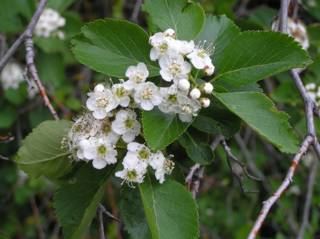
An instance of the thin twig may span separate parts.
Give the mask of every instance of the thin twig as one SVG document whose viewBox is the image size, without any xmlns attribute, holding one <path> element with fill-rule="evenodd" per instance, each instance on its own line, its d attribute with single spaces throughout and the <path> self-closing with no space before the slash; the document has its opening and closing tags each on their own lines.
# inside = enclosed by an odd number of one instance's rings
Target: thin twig
<svg viewBox="0 0 320 239">
<path fill-rule="evenodd" d="M 140 11 L 141 6 L 142 4 L 142 0 L 136 0 L 136 3 L 135 3 L 131 17 L 131 20 L 134 22 L 138 22 L 138 18 Z"/>
<path fill-rule="evenodd" d="M 46 237 L 42 227 L 40 219 L 40 215 L 38 207 L 34 198 L 35 197 L 31 197 L 30 200 L 31 207 L 33 212 L 33 214 L 35 221 L 38 232 L 38 235 L 39 239 L 45 239 Z"/>
<path fill-rule="evenodd" d="M 101 203 L 98 208 L 99 210 L 103 212 L 103 214 L 104 214 L 110 218 L 118 222 L 120 222 L 120 220 L 107 210 L 106 209 Z"/>
<path fill-rule="evenodd" d="M 2 58 L 0 60 L 0 73 L 4 67 L 13 55 L 24 41 L 26 38 L 31 32 L 31 37 L 34 29 L 47 3 L 47 0 L 41 0 L 38 6 L 36 11 L 31 19 L 31 20 L 26 29 L 18 38 L 12 45 Z"/>
<path fill-rule="evenodd" d="M 281 3 L 280 9 L 279 24 L 279 31 L 285 33 L 287 33 L 287 24 L 288 12 L 289 4 L 290 0 L 282 0 Z"/>
<path fill-rule="evenodd" d="M 319 163 L 317 159 L 313 158 L 313 163 L 312 161 L 310 173 L 308 179 L 307 193 L 304 206 L 303 212 L 303 216 L 301 226 L 300 226 L 298 234 L 297 239 L 303 239 L 305 231 L 309 224 L 309 218 L 311 205 L 312 201 L 313 191 L 315 183 L 318 170 L 318 167 Z"/>
<path fill-rule="evenodd" d="M 100 206 L 98 209 L 99 226 L 99 233 L 100 237 L 98 238 L 102 239 L 106 239 L 105 235 L 104 226 L 103 214 L 104 214 L 103 210 Z"/>
<path fill-rule="evenodd" d="M 226 140 L 222 140 L 221 143 L 226 153 L 228 158 L 229 158 L 234 162 L 239 165 L 242 169 L 244 174 L 249 178 L 256 181 L 261 181 L 261 179 L 250 174 L 247 169 L 246 165 L 242 162 L 232 153 L 231 149 L 227 143 Z"/>
<path fill-rule="evenodd" d="M 204 167 L 201 167 L 201 165 L 197 163 L 191 167 L 189 172 L 185 180 L 186 183 L 188 187 L 189 191 L 191 191 L 193 198 L 196 198 L 197 193 L 198 194 L 200 186 L 200 183 L 204 175 Z"/>
<path fill-rule="evenodd" d="M 46 91 L 40 80 L 37 69 L 34 62 L 34 58 L 35 56 L 33 43 L 32 38 L 32 32 L 28 32 L 25 42 L 26 50 L 26 60 L 28 71 L 30 76 L 37 86 L 39 90 L 41 96 L 45 104 L 54 118 L 54 119 L 58 120 L 59 118 L 47 95 Z"/>
<path fill-rule="evenodd" d="M 295 172 L 296 168 L 300 161 L 304 153 L 308 151 L 310 146 L 312 145 L 318 158 L 320 159 L 320 145 L 316 136 L 316 133 L 314 121 L 314 116 L 316 108 L 315 102 L 311 99 L 306 90 L 301 79 L 299 74 L 297 70 L 293 69 L 290 72 L 292 77 L 299 92 L 303 100 L 305 108 L 306 119 L 307 125 L 307 135 L 300 148 L 298 152 L 293 159 L 291 165 L 289 169 L 286 177 L 274 194 L 268 200 L 264 202 L 263 208 L 262 208 L 258 217 L 255 222 L 254 226 L 249 234 L 248 239 L 255 239 L 268 213 L 275 202 L 279 199 L 283 192 L 287 189 L 291 182 Z M 287 26 L 288 14 L 289 0 L 281 0 L 280 21 L 279 28 L 282 33 L 286 33 Z"/>
<path fill-rule="evenodd" d="M 286 190 L 289 186 L 292 181 L 294 174 L 299 163 L 304 154 L 306 153 L 313 142 L 313 137 L 309 135 L 305 139 L 302 144 L 298 152 L 294 157 L 292 161 L 291 165 L 284 180 L 274 194 L 267 200 L 263 202 L 263 206 L 255 223 L 247 239 L 255 239 L 263 223 L 271 208 Z"/>
</svg>

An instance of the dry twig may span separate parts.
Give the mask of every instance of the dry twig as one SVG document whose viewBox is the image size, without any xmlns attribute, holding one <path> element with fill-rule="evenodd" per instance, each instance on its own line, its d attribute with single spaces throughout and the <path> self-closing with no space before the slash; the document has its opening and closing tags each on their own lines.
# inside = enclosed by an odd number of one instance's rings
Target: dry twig
<svg viewBox="0 0 320 239">
<path fill-rule="evenodd" d="M 297 70 L 293 69 L 290 72 L 292 77 L 299 92 L 303 100 L 305 106 L 305 110 L 307 125 L 307 135 L 302 143 L 298 152 L 294 157 L 292 161 L 291 165 L 284 180 L 274 194 L 267 200 L 263 204 L 263 206 L 247 239 L 255 239 L 263 223 L 271 208 L 281 196 L 285 190 L 289 187 L 297 167 L 303 155 L 309 150 L 310 146 L 313 146 L 317 155 L 320 159 L 320 146 L 316 134 L 315 126 L 314 121 L 314 113 L 316 109 L 316 105 L 314 101 L 310 98 L 304 86 L 299 74 Z M 279 30 L 286 34 L 288 15 L 289 0 L 282 0 L 281 2 Z"/>
</svg>

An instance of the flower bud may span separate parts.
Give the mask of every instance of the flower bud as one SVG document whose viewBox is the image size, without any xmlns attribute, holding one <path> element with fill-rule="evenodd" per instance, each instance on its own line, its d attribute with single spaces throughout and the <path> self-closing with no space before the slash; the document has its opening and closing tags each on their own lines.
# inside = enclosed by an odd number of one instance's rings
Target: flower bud
<svg viewBox="0 0 320 239">
<path fill-rule="evenodd" d="M 197 88 L 193 88 L 190 93 L 191 98 L 195 100 L 200 98 L 201 94 L 200 90 Z"/>
<path fill-rule="evenodd" d="M 99 84 L 95 86 L 94 91 L 96 92 L 100 92 L 104 91 L 105 88 L 103 84 Z"/>
<path fill-rule="evenodd" d="M 202 98 L 201 97 L 200 102 L 203 108 L 208 108 L 210 105 L 210 99 L 208 98 Z"/>
<path fill-rule="evenodd" d="M 190 82 L 186 79 L 182 79 L 180 80 L 179 80 L 178 84 L 178 88 L 183 91 L 188 91 L 190 88 Z"/>
<path fill-rule="evenodd" d="M 215 68 L 213 65 L 209 65 L 211 66 L 206 66 L 204 69 L 205 74 L 208 76 L 209 76 L 213 75 Z"/>
<path fill-rule="evenodd" d="M 214 88 L 212 84 L 208 82 L 206 82 L 203 87 L 203 91 L 207 94 L 211 94 L 212 93 Z"/>
</svg>

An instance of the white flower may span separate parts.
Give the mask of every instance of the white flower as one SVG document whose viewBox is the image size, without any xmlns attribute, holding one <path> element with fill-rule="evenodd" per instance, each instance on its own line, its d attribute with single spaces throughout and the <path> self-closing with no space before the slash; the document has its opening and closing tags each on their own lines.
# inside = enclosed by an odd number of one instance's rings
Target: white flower
<svg viewBox="0 0 320 239">
<path fill-rule="evenodd" d="M 195 117 L 201 108 L 201 107 L 200 103 L 196 100 L 190 99 L 189 97 L 179 94 L 178 93 L 177 98 L 179 106 L 179 110 L 178 115 L 179 113 L 179 119 L 183 122 L 191 122 L 194 115 Z"/>
<path fill-rule="evenodd" d="M 148 163 L 152 154 L 149 148 L 143 144 L 141 144 L 134 142 L 132 142 L 127 145 L 128 153 L 133 153 L 140 161 L 144 163 Z"/>
<path fill-rule="evenodd" d="M 2 71 L 0 76 L 2 85 L 5 90 L 12 88 L 12 89 L 16 89 L 19 87 L 20 83 L 24 81 L 25 80 L 23 76 L 23 70 L 21 66 L 19 64 L 11 62 L 6 65 Z"/>
<path fill-rule="evenodd" d="M 213 86 L 210 82 L 205 82 L 207 83 L 204 83 L 203 87 L 203 91 L 207 94 L 211 94 L 213 91 L 214 87 Z"/>
<path fill-rule="evenodd" d="M 316 88 L 316 84 L 314 83 L 309 83 L 305 85 L 306 90 L 315 90 Z"/>
<path fill-rule="evenodd" d="M 122 137 L 123 141 L 127 143 L 132 142 L 135 138 L 137 136 L 140 134 L 141 126 L 137 119 L 136 113 L 132 110 L 128 109 L 130 110 L 120 110 L 116 115 L 115 119 L 112 123 L 112 130 L 118 134 L 123 136 Z"/>
<path fill-rule="evenodd" d="M 189 80 L 185 79 L 180 79 L 182 80 L 179 80 L 178 84 L 178 88 L 183 91 L 188 91 L 190 88 L 190 84 Z"/>
<path fill-rule="evenodd" d="M 187 55 L 187 56 L 190 60 L 193 66 L 198 69 L 203 69 L 211 67 L 212 69 L 212 61 L 210 57 L 210 55 L 204 48 L 200 48 L 196 47 L 191 53 Z"/>
<path fill-rule="evenodd" d="M 174 167 L 174 163 L 170 160 L 165 158 L 165 157 L 161 151 L 157 151 L 156 153 L 152 154 L 152 156 L 149 164 L 155 171 L 155 176 L 158 181 L 162 184 L 164 182 L 166 173 L 167 174 L 171 174 L 172 171 Z"/>
<path fill-rule="evenodd" d="M 167 54 L 170 54 L 173 49 L 172 48 L 173 42 L 175 41 L 174 36 L 175 36 L 175 32 L 171 29 L 169 29 L 164 32 L 165 33 L 161 32 L 156 33 L 150 37 L 149 42 L 153 47 L 152 48 L 150 52 L 150 59 L 152 60 L 156 60 Z"/>
<path fill-rule="evenodd" d="M 125 88 L 128 90 L 132 90 L 133 89 L 139 84 L 145 82 L 148 76 L 149 76 L 149 72 L 145 64 L 143 63 L 138 63 L 137 66 L 129 66 L 125 74 L 129 79 L 129 80 L 123 83 Z"/>
<path fill-rule="evenodd" d="M 162 103 L 158 106 L 159 110 L 163 112 L 164 113 L 178 113 L 179 111 L 179 107 L 177 97 L 178 94 L 182 94 L 183 93 L 179 92 L 177 86 L 173 84 L 169 87 L 166 87 L 160 88 L 160 93 L 162 97 Z"/>
<path fill-rule="evenodd" d="M 108 140 L 102 137 L 100 138 L 90 137 L 92 138 L 82 140 L 79 144 L 80 147 L 82 152 L 81 152 L 84 158 L 88 160 L 92 160 L 93 167 L 97 169 L 101 169 L 105 167 L 105 166 L 109 164 L 113 164 L 117 162 L 117 152 L 114 148 L 109 142 Z"/>
<path fill-rule="evenodd" d="M 63 32 L 59 31 L 59 28 L 63 27 L 65 24 L 65 18 L 61 17 L 61 15 L 56 11 L 52 9 L 48 8 L 43 11 L 43 12 L 40 17 L 35 27 L 35 28 L 34 32 L 36 36 L 48 38 L 49 37 L 55 35 L 61 39 L 65 38 Z"/>
<path fill-rule="evenodd" d="M 174 51 L 179 54 L 186 55 L 190 53 L 194 50 L 195 46 L 194 41 L 189 41 L 175 40 L 171 42 L 171 47 L 173 52 Z"/>
<path fill-rule="evenodd" d="M 142 183 L 144 178 L 144 176 L 146 173 L 148 164 L 138 158 L 136 153 L 130 151 L 129 150 L 123 160 L 123 170 L 121 171 L 116 172 L 116 176 L 121 178 L 128 182 L 138 183 Z"/>
<path fill-rule="evenodd" d="M 193 88 L 190 93 L 191 98 L 195 100 L 200 98 L 201 94 L 200 90 L 197 88 Z"/>
<path fill-rule="evenodd" d="M 128 106 L 130 102 L 130 96 L 129 98 L 130 92 L 126 89 L 125 89 L 124 85 L 120 83 L 118 84 L 114 84 L 112 87 L 112 92 L 114 96 L 116 101 L 117 101 L 117 104 L 123 107 L 128 107 Z"/>
<path fill-rule="evenodd" d="M 175 55 L 168 55 L 164 56 L 159 60 L 159 64 L 161 68 L 160 73 L 162 77 L 164 80 L 169 82 L 173 80 L 186 79 L 188 79 L 188 74 L 189 74 L 191 70 L 191 66 L 188 62 L 184 61 L 184 59 L 181 55 L 177 54 Z"/>
<path fill-rule="evenodd" d="M 210 99 L 208 98 L 201 98 L 200 101 L 202 107 L 204 108 L 208 108 L 210 105 Z"/>
<path fill-rule="evenodd" d="M 152 110 L 153 108 L 161 103 L 162 99 L 162 98 L 160 94 L 159 89 L 154 83 L 150 82 L 146 82 L 146 83 L 139 84 L 136 89 L 134 94 L 134 98 L 135 102 L 139 104 L 142 109 L 148 111 Z"/>
<path fill-rule="evenodd" d="M 102 84 L 98 84 L 94 89 L 94 92 L 88 93 L 89 98 L 87 100 L 86 105 L 89 110 L 93 112 L 93 116 L 97 119 L 102 119 L 106 117 L 108 113 L 117 107 L 117 102 L 114 97 L 110 89 L 106 89 Z"/>
</svg>

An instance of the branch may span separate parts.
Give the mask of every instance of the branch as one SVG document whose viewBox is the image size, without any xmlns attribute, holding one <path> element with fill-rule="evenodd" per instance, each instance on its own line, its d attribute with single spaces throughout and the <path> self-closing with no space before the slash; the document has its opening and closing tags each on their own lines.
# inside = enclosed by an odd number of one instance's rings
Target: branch
<svg viewBox="0 0 320 239">
<path fill-rule="evenodd" d="M 271 208 L 280 197 L 284 191 L 288 188 L 291 182 L 295 172 L 296 168 L 300 161 L 304 153 L 306 153 L 311 145 L 312 145 L 319 160 L 320 158 L 320 146 L 316 134 L 315 126 L 314 121 L 314 115 L 316 111 L 316 105 L 314 101 L 310 98 L 304 86 L 299 74 L 297 70 L 293 69 L 290 72 L 292 77 L 299 92 L 303 100 L 304 104 L 304 110 L 306 115 L 307 129 L 307 135 L 300 148 L 298 152 L 293 159 L 290 167 L 287 173 L 286 177 L 274 194 L 268 200 L 264 202 L 263 208 L 262 208 L 258 217 L 255 222 L 254 226 L 249 234 L 248 239 L 255 239 L 265 219 Z M 281 0 L 280 18 L 279 29 L 282 33 L 287 33 L 287 26 L 288 14 L 289 0 Z"/>
<path fill-rule="evenodd" d="M 0 73 L 2 70 L 15 52 L 16 52 L 19 47 L 30 33 L 32 34 L 36 25 L 47 3 L 47 0 L 41 0 L 36 11 L 31 19 L 31 20 L 26 29 L 18 38 L 9 49 L 5 54 L 0 60 Z"/>
<path fill-rule="evenodd" d="M 298 234 L 297 239 L 303 239 L 304 237 L 304 233 L 306 228 L 309 224 L 309 217 L 311 205 L 312 200 L 313 192 L 314 187 L 318 169 L 319 162 L 315 159 L 313 159 L 313 161 L 311 165 L 311 171 L 309 176 L 308 179 L 307 193 L 304 206 L 303 212 L 303 216 L 302 221 Z"/>
<path fill-rule="evenodd" d="M 99 233 L 100 237 L 98 238 L 102 239 L 106 239 L 105 234 L 104 227 L 103 212 L 104 214 L 102 207 L 99 207 L 98 210 L 99 227 Z"/>
<path fill-rule="evenodd" d="M 35 53 L 34 52 L 34 47 L 32 39 L 32 33 L 31 31 L 27 33 L 25 41 L 26 53 L 26 57 L 27 69 L 30 76 L 33 81 L 34 81 L 38 88 L 41 96 L 45 104 L 54 118 L 55 120 L 59 120 L 57 113 L 51 103 L 48 97 L 45 89 L 41 82 L 37 69 L 34 62 Z"/>
<path fill-rule="evenodd" d="M 292 181 L 294 174 L 299 163 L 304 154 L 306 153 L 313 142 L 314 141 L 313 137 L 309 135 L 304 140 L 298 152 L 294 157 L 292 161 L 291 165 L 284 180 L 274 194 L 267 200 L 263 202 L 263 206 L 247 239 L 255 239 L 263 223 L 271 208 L 286 190 L 289 186 Z"/>
<path fill-rule="evenodd" d="M 100 204 L 98 208 L 99 210 L 100 211 L 104 213 L 102 214 L 104 214 L 110 218 L 118 222 L 120 222 L 120 220 L 109 212 L 110 211 L 107 211 L 105 207 L 101 204 Z"/>
<path fill-rule="evenodd" d="M 194 199 L 195 198 L 196 198 L 197 193 L 199 192 L 200 182 L 204 175 L 204 167 L 200 167 L 202 166 L 198 163 L 191 167 L 191 168 L 185 180 L 185 181 L 187 184 L 189 191 L 191 191 Z"/>
</svg>

